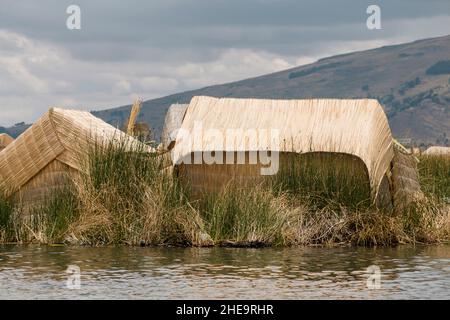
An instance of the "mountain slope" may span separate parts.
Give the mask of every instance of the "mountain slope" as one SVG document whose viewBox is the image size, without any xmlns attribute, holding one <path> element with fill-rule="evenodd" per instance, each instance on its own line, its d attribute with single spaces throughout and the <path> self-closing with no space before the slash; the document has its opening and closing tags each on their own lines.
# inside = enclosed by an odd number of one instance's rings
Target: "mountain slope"
<svg viewBox="0 0 450 320">
<path fill-rule="evenodd" d="M 362 98 L 369 97 L 379 99 L 385 108 L 394 136 L 401 138 L 411 138 L 418 142 L 445 144 L 450 136 L 450 36 L 428 39 L 400 45 L 389 46 L 322 59 L 312 64 L 258 77 L 221 85 L 217 85 L 146 101 L 144 102 L 139 121 L 148 121 L 158 134 L 161 130 L 165 113 L 169 105 L 176 102 L 186 103 L 195 95 L 206 95 L 222 97 L 269 98 Z M 98 116 L 113 124 L 121 124 L 128 115 L 130 106 L 94 112 Z"/>
<path fill-rule="evenodd" d="M 447 144 L 450 136 L 450 36 L 428 39 L 405 44 L 384 47 L 325 58 L 311 64 L 279 72 L 245 80 L 184 92 L 144 102 L 138 121 L 148 122 L 154 128 L 157 138 L 161 131 L 165 113 L 171 103 L 188 103 L 193 95 L 205 95 L 221 97 L 268 98 L 280 99 L 307 98 L 364 98 L 369 97 L 378 99 L 384 106 L 394 135 L 399 138 L 411 138 L 417 143 Z M 117 108 L 92 112 L 113 125 L 121 125 L 129 115 L 130 105 Z"/>
</svg>

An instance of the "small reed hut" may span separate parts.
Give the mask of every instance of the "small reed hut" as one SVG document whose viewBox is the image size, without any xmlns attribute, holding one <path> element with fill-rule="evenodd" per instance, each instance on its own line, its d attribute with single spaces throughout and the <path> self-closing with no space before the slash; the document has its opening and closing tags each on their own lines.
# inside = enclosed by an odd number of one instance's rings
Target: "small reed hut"
<svg viewBox="0 0 450 320">
<path fill-rule="evenodd" d="M 1 133 L 0 136 L 0 151 L 1 151 L 7 147 L 10 143 L 14 141 L 14 139 L 9 135 L 5 133 Z"/>
<path fill-rule="evenodd" d="M 450 147 L 436 146 L 432 146 L 427 149 L 427 150 L 423 152 L 423 155 L 428 156 L 450 156 Z"/>
<path fill-rule="evenodd" d="M 182 124 L 182 122 L 188 106 L 188 104 L 172 104 L 169 108 L 166 114 L 163 128 L 162 132 L 161 137 L 162 146 L 163 150 L 170 150 L 174 147 L 177 133 Z"/>
<path fill-rule="evenodd" d="M 298 155 L 307 156 L 309 163 L 321 163 L 327 166 L 335 166 L 341 173 L 349 175 L 357 173 L 366 180 L 371 199 L 381 205 L 392 203 L 391 176 L 391 164 L 394 158 L 394 151 L 392 135 L 387 119 L 382 107 L 375 99 L 342 99 L 277 100 L 255 99 L 218 98 L 201 96 L 195 96 L 187 107 L 172 153 L 172 160 L 178 173 L 190 183 L 193 193 L 214 192 L 219 190 L 231 180 L 244 182 L 261 178 L 261 168 L 266 167 L 258 156 L 257 163 L 250 164 L 250 152 L 258 152 L 279 153 L 279 169 L 288 166 L 291 160 Z M 250 136 L 246 132 L 256 130 L 258 146 L 250 144 Z M 216 159 L 219 154 L 223 161 L 221 164 L 211 163 L 211 154 Z M 236 163 L 240 153 L 246 162 Z M 223 160 L 230 153 L 232 160 Z M 209 153 L 209 158 L 205 162 L 205 153 Z M 230 128 L 233 132 L 234 136 L 230 139 Z M 201 162 L 195 161 L 197 155 Z M 277 137 L 268 133 L 275 132 Z"/>
<path fill-rule="evenodd" d="M 8 197 L 12 197 L 25 207 L 42 202 L 56 189 L 63 187 L 81 172 L 83 167 L 83 160 L 93 144 L 104 145 L 113 141 L 127 141 L 123 139 L 134 139 L 88 112 L 56 108 L 52 108 L 14 141 L 7 146 L 0 154 L 0 188 Z"/>
</svg>

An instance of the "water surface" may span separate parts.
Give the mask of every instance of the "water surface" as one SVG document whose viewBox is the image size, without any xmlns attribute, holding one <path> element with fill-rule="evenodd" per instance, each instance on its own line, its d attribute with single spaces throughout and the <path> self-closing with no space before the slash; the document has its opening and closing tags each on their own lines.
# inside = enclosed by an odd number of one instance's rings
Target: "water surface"
<svg viewBox="0 0 450 320">
<path fill-rule="evenodd" d="M 450 299 L 450 246 L 401 246 L 393 248 L 365 248 L 345 247 L 333 248 L 307 247 L 251 249 L 235 248 L 173 248 L 107 247 L 27 246 L 3 245 L 0 249 L 0 299 L 221 299 L 429 299 Z M 367 288 L 367 266 L 377 265 L 381 271 L 380 289 Z M 70 265 L 78 266 L 81 272 L 79 289 L 68 289 L 66 268 Z"/>
</svg>

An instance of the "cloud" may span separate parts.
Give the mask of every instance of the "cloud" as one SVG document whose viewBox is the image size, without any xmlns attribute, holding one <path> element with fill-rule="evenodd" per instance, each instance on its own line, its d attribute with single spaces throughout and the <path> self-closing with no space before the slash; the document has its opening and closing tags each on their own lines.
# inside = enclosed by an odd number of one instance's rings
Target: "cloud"
<svg viewBox="0 0 450 320">
<path fill-rule="evenodd" d="M 172 72 L 182 79 L 181 81 L 185 87 L 192 88 L 244 79 L 250 76 L 257 76 L 294 67 L 300 64 L 306 64 L 314 61 L 314 57 L 288 56 L 284 56 L 257 50 L 243 49 L 228 49 L 219 54 L 217 58 L 211 61 L 200 63 L 187 62 L 176 67 Z"/>
<path fill-rule="evenodd" d="M 309 63 L 319 58 L 357 50 L 362 50 L 450 33 L 450 2 L 443 0 L 424 2 L 417 0 L 403 1 L 397 0 L 381 1 L 383 30 L 369 31 L 365 25 L 367 1 L 341 0 L 338 6 L 336 1 L 258 0 L 239 1 L 235 0 L 199 0 L 131 1 L 126 3 L 119 1 L 77 1 L 82 13 L 82 30 L 70 31 L 65 27 L 66 9 L 74 1 L 64 0 L 23 1 L 3 0 L 0 15 L 0 126 L 22 121 L 34 121 L 48 108 L 55 105 L 89 110 L 129 104 L 136 96 L 148 99 L 191 89 L 253 77 Z"/>
<path fill-rule="evenodd" d="M 167 77 L 149 76 L 144 76 L 138 79 L 137 80 L 137 86 L 143 91 L 162 91 L 166 90 L 170 91 L 178 89 L 177 88 L 179 83 L 176 79 Z"/>
<path fill-rule="evenodd" d="M 2 126 L 19 121 L 33 121 L 51 106 L 61 106 L 80 109 L 89 109 L 93 107 L 116 106 L 130 103 L 134 97 L 139 96 L 148 99 L 196 87 L 236 80 L 292 67 L 301 62 L 312 62 L 312 58 L 287 57 L 248 49 L 229 49 L 219 53 L 215 59 L 203 62 L 187 61 L 180 60 L 169 65 L 161 64 L 157 61 L 147 63 L 144 67 L 141 61 L 113 61 L 95 62 L 76 59 L 66 49 L 51 44 L 32 40 L 20 34 L 4 31 L 0 31 L 0 38 L 6 49 L 0 49 L 0 68 L 1 80 L 6 84 L 1 86 L 1 102 L 0 117 Z"/>
</svg>

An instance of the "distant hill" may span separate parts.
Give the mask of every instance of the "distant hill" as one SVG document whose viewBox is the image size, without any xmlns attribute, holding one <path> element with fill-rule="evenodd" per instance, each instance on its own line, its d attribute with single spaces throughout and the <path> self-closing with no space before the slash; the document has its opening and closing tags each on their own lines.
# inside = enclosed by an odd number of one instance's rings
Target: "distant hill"
<svg viewBox="0 0 450 320">
<path fill-rule="evenodd" d="M 194 95 L 206 95 L 220 97 L 264 98 L 283 99 L 306 98 L 376 98 L 382 103 L 388 116 L 393 133 L 397 138 L 410 138 L 417 143 L 449 145 L 450 131 L 450 35 L 364 51 L 345 54 L 322 59 L 314 63 L 279 72 L 235 82 L 211 86 L 200 89 L 180 93 L 144 102 L 138 121 L 148 122 L 154 129 L 156 137 L 160 134 L 167 109 L 172 103 L 187 103 Z M 97 116 L 114 125 L 121 126 L 129 115 L 131 105 L 116 108 L 92 112 Z"/>
<path fill-rule="evenodd" d="M 26 124 L 23 122 L 19 123 L 18 123 L 11 127 L 4 127 L 0 126 L 0 133 L 7 133 L 11 136 L 15 138 L 23 132 L 29 127 L 31 126 L 30 124 Z"/>
</svg>

